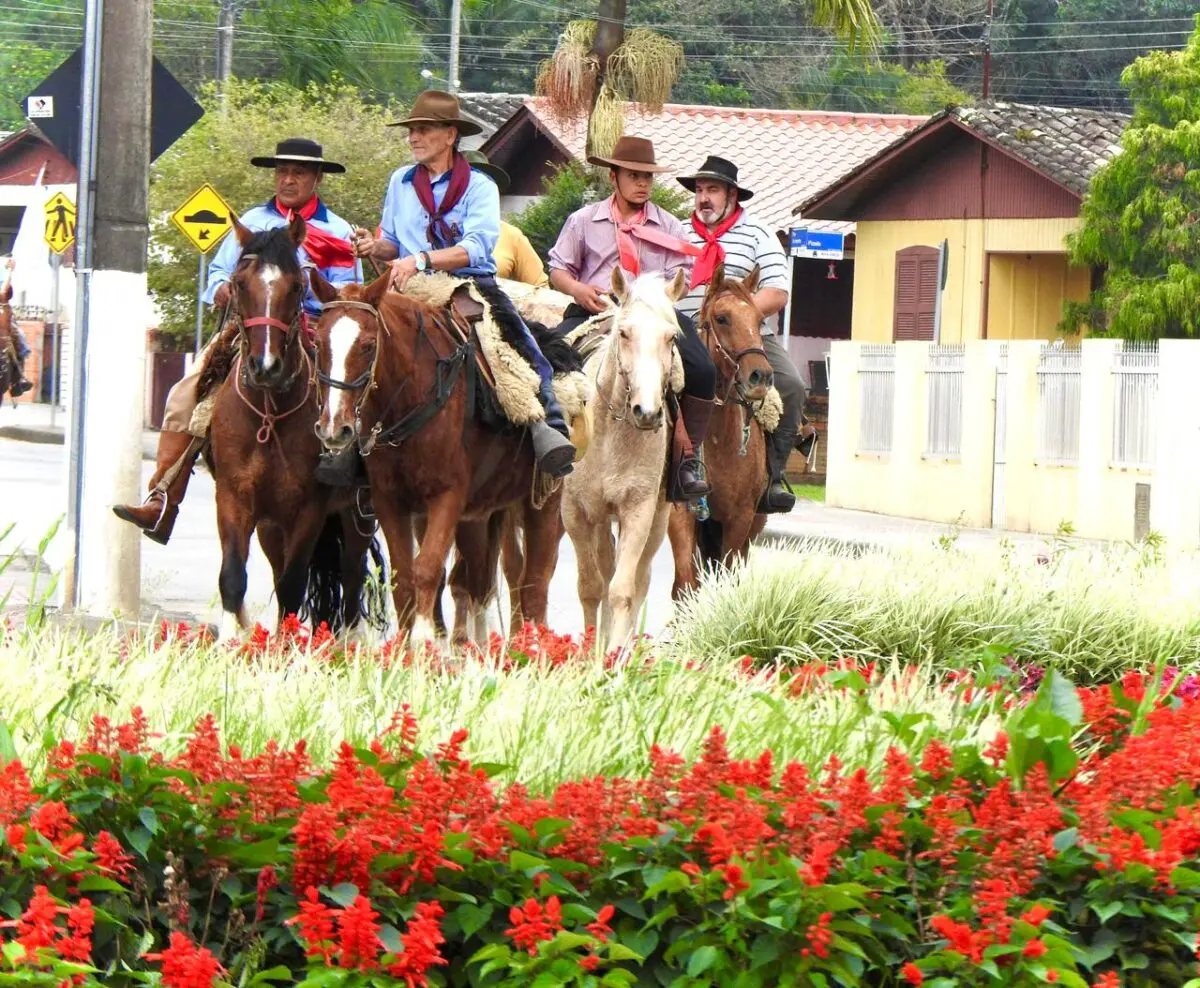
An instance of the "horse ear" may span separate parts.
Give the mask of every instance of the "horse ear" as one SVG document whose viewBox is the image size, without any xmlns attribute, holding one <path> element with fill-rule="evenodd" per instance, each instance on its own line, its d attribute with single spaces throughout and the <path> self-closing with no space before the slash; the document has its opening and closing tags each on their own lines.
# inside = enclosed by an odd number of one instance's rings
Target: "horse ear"
<svg viewBox="0 0 1200 988">
<path fill-rule="evenodd" d="M 241 247 L 245 249 L 253 238 L 254 232 L 241 223 L 238 216 L 232 214 L 231 218 L 235 234 Z"/>
<path fill-rule="evenodd" d="M 681 268 L 676 273 L 675 277 L 667 288 L 667 294 L 672 302 L 680 301 L 688 292 L 689 283 L 685 271 Z"/>
<path fill-rule="evenodd" d="M 338 291 L 321 274 L 317 267 L 308 268 L 309 284 L 312 291 L 316 298 L 323 303 L 330 303 L 338 297 Z"/>
<path fill-rule="evenodd" d="M 760 266 L 756 263 L 754 267 L 744 279 L 742 283 L 745 289 L 752 295 L 757 291 L 761 274 Z"/>
<path fill-rule="evenodd" d="M 302 245 L 304 241 L 306 233 L 306 226 L 305 221 L 299 213 L 293 212 L 288 225 L 288 230 L 289 236 L 294 246 L 298 247 Z"/>
<path fill-rule="evenodd" d="M 374 307 L 378 307 L 388 291 L 391 275 L 391 267 L 386 267 L 381 275 L 369 284 L 364 291 L 363 300 Z"/>
<path fill-rule="evenodd" d="M 628 292 L 628 285 L 623 270 L 618 263 L 613 269 L 611 278 L 611 282 L 613 293 L 620 305 L 624 302 Z"/>
</svg>

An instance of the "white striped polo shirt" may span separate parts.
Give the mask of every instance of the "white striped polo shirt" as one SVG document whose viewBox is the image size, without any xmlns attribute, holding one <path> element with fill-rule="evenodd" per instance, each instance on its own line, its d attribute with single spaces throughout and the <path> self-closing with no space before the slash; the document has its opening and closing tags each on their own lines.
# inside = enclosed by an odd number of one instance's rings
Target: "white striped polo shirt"
<svg viewBox="0 0 1200 988">
<path fill-rule="evenodd" d="M 775 288 L 789 293 L 790 287 L 786 258 L 778 239 L 765 227 L 743 212 L 742 217 L 721 237 L 720 242 L 725 252 L 725 274 L 727 278 L 745 278 L 757 263 L 761 270 L 759 288 Z M 676 304 L 676 308 L 694 318 L 702 302 L 708 286 L 698 286 Z M 775 335 L 777 325 L 777 315 L 771 315 L 764 320 L 761 327 L 761 335 Z M 705 242 L 696 232 L 689 220 L 684 225 L 688 241 L 702 248 Z"/>
</svg>

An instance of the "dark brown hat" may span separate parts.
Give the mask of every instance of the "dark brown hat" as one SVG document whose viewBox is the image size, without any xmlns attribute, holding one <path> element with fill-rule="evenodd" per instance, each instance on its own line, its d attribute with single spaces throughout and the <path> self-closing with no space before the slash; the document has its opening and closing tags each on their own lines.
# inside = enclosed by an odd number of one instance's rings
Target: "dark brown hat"
<svg viewBox="0 0 1200 988">
<path fill-rule="evenodd" d="M 322 146 L 315 141 L 305 138 L 290 138 L 277 143 L 275 155 L 252 157 L 251 164 L 256 167 L 274 168 L 281 162 L 294 162 L 313 165 L 326 173 L 345 173 L 345 168 L 342 164 L 324 159 Z"/>
<path fill-rule="evenodd" d="M 500 167 L 490 162 L 486 154 L 477 150 L 466 150 L 461 153 L 475 170 L 479 171 L 491 177 L 498 187 L 499 191 L 504 194 L 510 186 L 510 179 L 507 173 Z"/>
<path fill-rule="evenodd" d="M 697 180 L 704 179 L 716 180 L 731 186 L 737 191 L 739 201 L 749 200 L 753 196 L 754 192 L 739 185 L 738 178 L 738 169 L 736 165 L 726 159 L 717 156 L 709 155 L 699 170 L 691 175 L 679 176 L 676 180 L 689 191 L 695 192 Z"/>
<path fill-rule="evenodd" d="M 409 117 L 387 125 L 410 127 L 417 124 L 455 125 L 460 136 L 469 136 L 481 133 L 482 127 L 475 122 L 462 118 L 459 99 L 451 93 L 435 90 L 427 90 L 420 95 L 415 102 Z"/>
<path fill-rule="evenodd" d="M 631 136 L 623 136 L 618 141 L 612 152 L 610 157 L 588 156 L 589 163 L 610 168 L 624 168 L 636 171 L 656 173 L 671 172 L 671 168 L 656 163 L 653 145 L 649 139 Z"/>
</svg>

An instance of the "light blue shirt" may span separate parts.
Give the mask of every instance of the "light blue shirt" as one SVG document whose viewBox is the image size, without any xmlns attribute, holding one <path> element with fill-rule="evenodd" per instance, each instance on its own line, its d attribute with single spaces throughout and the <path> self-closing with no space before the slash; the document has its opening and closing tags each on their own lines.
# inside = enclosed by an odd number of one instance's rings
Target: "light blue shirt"
<svg viewBox="0 0 1200 988">
<path fill-rule="evenodd" d="M 473 169 L 467 191 L 444 218 L 448 224 L 462 231 L 456 245 L 465 248 L 469 257 L 469 265 L 454 272 L 459 275 L 494 275 L 496 270 L 493 254 L 500 232 L 499 190 L 490 177 Z M 418 165 L 397 169 L 391 177 L 384 203 L 380 227 L 384 238 L 397 247 L 401 258 L 436 249 L 428 235 L 430 216 L 419 201 L 412 179 Z M 431 182 L 435 204 L 440 206 L 449 184 L 450 171 Z"/>
<path fill-rule="evenodd" d="M 232 230 L 224 239 L 208 268 L 208 282 L 202 301 L 212 306 L 215 292 L 221 284 L 228 282 L 240 256 L 242 248 Z M 264 204 L 253 208 L 239 217 L 240 223 L 255 232 L 287 226 L 287 218 L 278 212 L 273 199 Z M 317 210 L 311 219 L 306 221 L 339 238 L 349 240 L 354 227 L 326 207 L 322 201 L 318 200 Z M 354 268 L 342 267 L 317 268 L 321 275 L 335 288 L 362 280 L 361 262 L 356 260 Z M 307 287 L 303 306 L 310 315 L 320 315 L 321 303 Z M 303 247 L 298 247 L 297 256 L 301 266 L 314 266 Z"/>
</svg>

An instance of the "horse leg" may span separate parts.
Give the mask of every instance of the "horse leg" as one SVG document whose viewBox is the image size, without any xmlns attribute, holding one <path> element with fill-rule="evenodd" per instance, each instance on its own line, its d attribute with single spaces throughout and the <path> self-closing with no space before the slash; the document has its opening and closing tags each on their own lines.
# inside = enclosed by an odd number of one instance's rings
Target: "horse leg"
<svg viewBox="0 0 1200 988">
<path fill-rule="evenodd" d="M 598 525 L 589 519 L 585 511 L 572 499 L 564 499 L 562 513 L 564 525 L 572 543 L 577 562 L 577 590 L 583 613 L 585 628 L 593 628 L 600 634 L 599 612 L 601 601 L 607 586 L 607 572 L 602 572 L 601 563 L 597 550 L 598 529 L 604 529 L 603 536 L 608 539 L 607 525 Z"/>
<path fill-rule="evenodd" d="M 374 506 L 378 522 L 388 548 L 393 603 L 399 634 L 404 635 L 410 630 L 413 613 L 413 518 L 398 507 L 392 498 L 380 498 L 376 500 Z"/>
<path fill-rule="evenodd" d="M 638 569 L 644 552 L 652 552 L 658 547 L 649 545 L 659 513 L 659 499 L 645 499 L 629 507 L 619 521 L 620 526 L 615 569 L 609 588 L 608 598 L 612 614 L 612 642 L 623 646 L 631 636 L 636 615 Z"/>
<path fill-rule="evenodd" d="M 272 522 L 265 520 L 258 523 L 254 533 L 272 569 L 273 587 L 278 587 L 283 574 L 286 555 L 286 536 L 279 526 Z M 278 631 L 280 619 L 277 608 L 272 616 L 269 630 L 273 634 Z"/>
<path fill-rule="evenodd" d="M 668 533 L 674 561 L 674 580 L 672 588 L 672 599 L 677 600 L 688 590 L 694 589 L 697 585 L 695 553 L 695 523 L 692 515 L 685 504 L 672 505 L 668 523 Z"/>
<path fill-rule="evenodd" d="M 247 587 L 246 565 L 248 557 L 250 537 L 254 528 L 253 503 L 252 492 L 218 491 L 218 527 L 222 548 L 222 564 L 219 577 L 219 587 L 223 611 L 218 640 L 225 641 L 237 637 L 241 631 L 249 627 L 250 621 L 245 609 L 245 595 Z"/>
<path fill-rule="evenodd" d="M 372 534 L 362 535 L 359 530 L 360 521 L 354 508 L 340 512 L 344 540 L 341 564 L 342 578 L 342 606 L 341 617 L 343 630 L 354 629 L 365 616 L 364 588 L 367 577 L 367 558 L 373 538 Z"/>
<path fill-rule="evenodd" d="M 523 515 L 521 506 L 514 506 L 505 511 L 502 535 L 502 564 L 505 580 L 508 588 L 510 619 L 509 634 L 513 633 L 522 626 L 524 621 L 521 600 L 521 595 L 525 577 L 525 559 L 521 543 L 522 518 L 531 510 L 531 506 L 525 506 Z"/>
<path fill-rule="evenodd" d="M 653 560 L 666 534 L 670 519 L 674 513 L 674 505 L 664 504 L 656 514 L 651 529 L 649 537 L 637 566 L 636 585 L 636 599 L 633 613 L 639 612 L 648 598 Z"/>
<path fill-rule="evenodd" d="M 473 639 L 478 644 L 486 645 L 486 630 L 481 640 L 478 636 L 480 623 L 486 629 L 486 610 L 495 582 L 496 558 L 489 543 L 493 540 L 490 533 L 494 523 L 490 519 L 461 522 L 457 526 L 455 539 L 456 559 L 449 578 L 455 610 L 454 631 L 451 641 L 456 645 L 462 645 Z"/>
<path fill-rule="evenodd" d="M 465 492 L 452 490 L 444 493 L 427 505 L 425 534 L 412 568 L 412 583 L 415 595 L 415 616 L 410 640 L 414 644 L 435 641 L 436 635 L 432 620 L 435 600 L 448 555 L 464 505 Z"/>
<path fill-rule="evenodd" d="M 326 521 L 326 509 L 324 504 L 308 503 L 296 516 L 286 530 L 285 566 L 282 574 L 277 580 L 275 588 L 278 607 L 278 616 L 281 623 L 286 617 L 298 615 L 304 607 L 309 580 L 309 566 L 317 540 Z"/>
<path fill-rule="evenodd" d="M 539 511 L 527 502 L 524 509 L 524 521 L 526 548 L 524 569 L 520 584 L 520 607 L 523 620 L 544 625 L 546 621 L 549 586 L 556 568 L 563 529 L 560 494 L 556 494 L 547 501 Z"/>
</svg>

